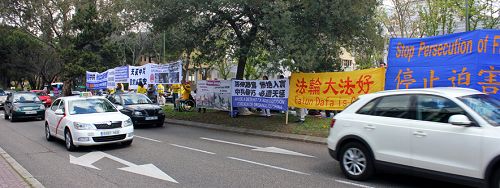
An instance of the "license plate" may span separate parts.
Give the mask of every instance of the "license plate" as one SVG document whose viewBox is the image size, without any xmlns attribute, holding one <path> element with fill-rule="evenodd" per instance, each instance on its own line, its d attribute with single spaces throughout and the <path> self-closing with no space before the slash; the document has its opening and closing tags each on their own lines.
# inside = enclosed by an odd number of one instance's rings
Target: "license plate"
<svg viewBox="0 0 500 188">
<path fill-rule="evenodd" d="M 37 114 L 37 112 L 35 111 L 25 111 L 25 114 Z"/>
<path fill-rule="evenodd" d="M 114 130 L 116 131 L 105 131 L 101 132 L 101 136 L 104 136 L 115 135 L 119 134 L 119 130 Z"/>
<path fill-rule="evenodd" d="M 150 117 L 146 117 L 145 120 L 156 120 L 159 118 L 156 116 L 152 116 Z"/>
</svg>

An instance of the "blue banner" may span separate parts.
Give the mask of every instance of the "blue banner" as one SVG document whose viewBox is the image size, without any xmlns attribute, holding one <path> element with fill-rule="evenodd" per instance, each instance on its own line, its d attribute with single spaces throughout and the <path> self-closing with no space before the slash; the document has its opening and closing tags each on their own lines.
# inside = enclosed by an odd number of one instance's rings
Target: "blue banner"
<svg viewBox="0 0 500 188">
<path fill-rule="evenodd" d="M 86 85 L 87 89 L 91 90 L 106 89 L 107 87 L 108 77 L 108 73 L 107 71 L 102 73 L 94 72 L 88 72 L 87 70 L 86 75 Z"/>
<path fill-rule="evenodd" d="M 232 107 L 241 107 L 256 108 L 278 110 L 282 111 L 286 111 L 288 108 L 289 84 L 287 79 L 282 79 L 278 80 L 233 80 L 231 90 L 232 88 Z"/>
<path fill-rule="evenodd" d="M 500 98 L 500 81 L 500 30 L 479 30 L 475 31 L 425 38 L 394 38 L 390 40 L 388 59 L 388 68 L 386 74 L 386 82 L 385 86 L 386 90 L 397 89 L 420 88 L 445 87 L 463 87 L 472 88 L 485 93 L 490 94 L 497 98 Z"/>
</svg>

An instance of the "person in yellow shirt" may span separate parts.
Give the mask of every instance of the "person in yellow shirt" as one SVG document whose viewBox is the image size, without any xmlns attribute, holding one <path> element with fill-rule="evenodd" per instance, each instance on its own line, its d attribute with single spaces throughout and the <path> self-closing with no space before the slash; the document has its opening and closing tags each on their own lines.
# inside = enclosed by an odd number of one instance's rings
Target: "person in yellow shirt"
<svg viewBox="0 0 500 188">
<path fill-rule="evenodd" d="M 171 86 L 172 92 L 172 101 L 174 104 L 174 110 L 177 110 L 177 99 L 179 98 L 179 94 L 178 94 L 181 87 L 181 85 L 179 84 L 174 84 Z"/>
<path fill-rule="evenodd" d="M 182 85 L 180 89 L 181 99 L 184 100 L 188 100 L 190 99 L 190 95 L 191 91 L 190 83 L 186 83 L 182 84 Z"/>
<path fill-rule="evenodd" d="M 147 92 L 147 89 L 146 88 L 142 82 L 139 82 L 138 84 L 137 93 L 144 94 L 148 93 Z"/>
<path fill-rule="evenodd" d="M 165 90 L 164 86 L 162 84 L 158 84 L 157 88 L 158 96 L 158 101 L 159 105 L 164 105 L 165 103 L 165 97 L 164 99 Z"/>
</svg>

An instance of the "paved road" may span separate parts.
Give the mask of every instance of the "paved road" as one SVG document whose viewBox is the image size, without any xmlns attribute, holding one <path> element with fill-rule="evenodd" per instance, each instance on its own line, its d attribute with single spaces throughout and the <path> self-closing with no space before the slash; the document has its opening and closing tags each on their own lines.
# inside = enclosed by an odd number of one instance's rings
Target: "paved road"
<svg viewBox="0 0 500 188">
<path fill-rule="evenodd" d="M 242 187 L 366 187 L 462 187 L 458 185 L 413 177 L 394 174 L 382 174 L 367 182 L 353 182 L 344 178 L 339 169 L 337 162 L 330 158 L 325 145 L 307 143 L 232 133 L 175 125 L 167 125 L 163 128 L 137 128 L 135 132 L 136 137 L 132 146 L 126 147 L 115 145 L 82 148 L 76 152 L 66 152 L 63 141 L 47 142 L 44 137 L 43 121 L 27 121 L 11 123 L 3 119 L 2 111 L 0 111 L 0 146 L 4 149 L 44 185 L 49 188 L 84 187 Z M 152 164 L 179 183 L 172 182 L 137 174 L 118 169 L 128 167 L 120 160 L 137 165 Z M 92 152 L 97 155 L 101 152 L 119 159 L 115 160 L 110 157 L 101 159 L 92 164 L 99 170 L 70 163 L 70 156 L 81 157 Z M 277 147 L 309 156 L 292 155 L 266 152 L 254 150 L 265 150 L 268 147 Z"/>
</svg>

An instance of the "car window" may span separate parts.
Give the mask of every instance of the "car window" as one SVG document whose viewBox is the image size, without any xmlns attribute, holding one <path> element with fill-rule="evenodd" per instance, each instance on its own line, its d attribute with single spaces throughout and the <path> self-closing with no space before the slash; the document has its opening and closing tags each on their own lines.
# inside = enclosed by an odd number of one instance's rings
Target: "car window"
<svg viewBox="0 0 500 188">
<path fill-rule="evenodd" d="M 113 103 L 116 103 L 121 104 L 121 100 L 119 95 L 114 95 L 114 98 Z"/>
<path fill-rule="evenodd" d="M 459 99 L 483 118 L 492 125 L 495 126 L 500 126 L 500 101 L 496 99 L 489 95 L 479 94 L 475 94 L 477 95 L 472 95 L 460 97 Z"/>
<path fill-rule="evenodd" d="M 466 112 L 454 102 L 449 99 L 443 97 L 430 95 L 419 95 L 417 98 L 417 120 L 428 121 L 434 122 L 447 123 L 450 116 L 458 114 L 466 115 Z"/>
<path fill-rule="evenodd" d="M 58 109 L 61 109 L 64 113 L 65 111 L 65 107 L 64 102 L 62 99 L 59 105 Z"/>
<path fill-rule="evenodd" d="M 81 100 L 75 100 L 71 101 L 68 103 L 69 113 L 72 115 L 84 114 L 99 113 L 113 112 L 117 112 L 116 108 L 109 102 L 105 99 L 83 99 Z"/>
<path fill-rule="evenodd" d="M 412 112 L 411 107 L 411 95 L 398 95 L 394 96 L 387 96 L 380 99 L 380 101 L 375 108 L 373 112 L 373 115 L 377 116 L 392 117 L 398 118 L 413 119 L 414 117 L 414 112 Z"/>
<path fill-rule="evenodd" d="M 61 100 L 59 99 L 56 100 L 56 101 L 52 103 L 51 110 L 54 111 L 56 110 Z"/>
<path fill-rule="evenodd" d="M 372 113 L 373 108 L 379 99 L 375 99 L 368 103 L 359 110 L 358 111 L 357 113 L 360 114 L 371 115 Z"/>
</svg>

